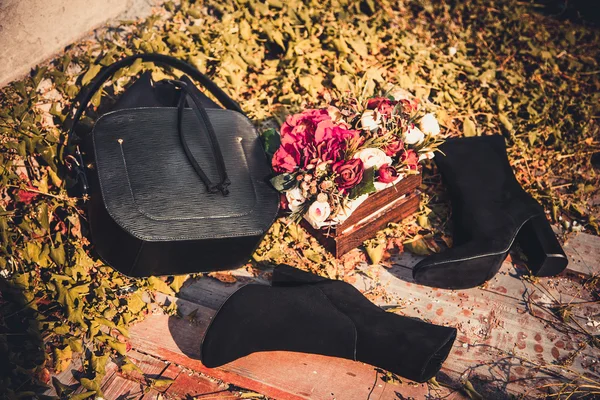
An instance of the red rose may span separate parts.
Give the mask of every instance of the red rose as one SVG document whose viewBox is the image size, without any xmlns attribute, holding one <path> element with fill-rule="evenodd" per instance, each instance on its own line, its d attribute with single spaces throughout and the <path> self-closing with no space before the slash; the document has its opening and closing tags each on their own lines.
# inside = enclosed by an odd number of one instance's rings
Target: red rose
<svg viewBox="0 0 600 400">
<path fill-rule="evenodd" d="M 397 141 L 391 143 L 386 147 L 383 149 L 387 156 L 393 157 L 397 155 L 400 151 L 404 150 L 404 144 L 401 140 L 397 140 Z"/>
<path fill-rule="evenodd" d="M 333 172 L 338 175 L 335 180 L 336 183 L 340 189 L 348 189 L 353 187 L 360 183 L 362 180 L 364 169 L 363 163 L 360 159 L 356 158 L 348 161 L 339 161 L 333 165 Z"/>
<path fill-rule="evenodd" d="M 417 154 L 414 150 L 410 149 L 401 153 L 400 157 L 400 161 L 406 165 L 410 170 L 417 170 L 418 168 L 418 156 Z"/>
<path fill-rule="evenodd" d="M 277 150 L 274 154 L 272 160 L 272 166 L 275 172 L 280 173 L 289 172 L 293 172 L 297 168 L 300 161 L 300 155 L 296 148 L 292 145 L 288 144 L 284 145 L 282 144 Z"/>
<path fill-rule="evenodd" d="M 390 183 L 394 181 L 398 178 L 399 174 L 398 173 L 394 167 L 389 165 L 390 164 L 382 164 L 377 171 L 377 178 L 379 182 L 386 183 Z"/>
<path fill-rule="evenodd" d="M 368 99 L 367 106 L 368 109 L 376 110 L 380 113 L 386 115 L 390 115 L 397 102 L 384 97 L 378 97 L 374 98 Z"/>
</svg>

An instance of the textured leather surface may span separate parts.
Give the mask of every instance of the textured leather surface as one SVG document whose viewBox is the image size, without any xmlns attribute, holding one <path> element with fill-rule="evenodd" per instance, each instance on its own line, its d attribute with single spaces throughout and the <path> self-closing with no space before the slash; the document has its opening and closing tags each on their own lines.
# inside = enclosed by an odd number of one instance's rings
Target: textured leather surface
<svg viewBox="0 0 600 400">
<path fill-rule="evenodd" d="M 103 202 L 110 216 L 128 233 L 145 241 L 178 241 L 198 239 L 213 239 L 260 235 L 268 229 L 276 215 L 278 207 L 278 195 L 268 183 L 270 168 L 254 127 L 246 117 L 234 111 L 218 109 L 206 109 L 216 132 L 231 182 L 229 196 L 218 193 L 209 194 L 185 155 L 177 130 L 177 108 L 167 107 L 124 109 L 105 114 L 97 122 L 92 133 L 97 171 Z M 218 175 L 208 137 L 191 109 L 185 109 L 183 117 L 184 134 L 194 157 L 208 176 L 216 179 Z"/>
</svg>

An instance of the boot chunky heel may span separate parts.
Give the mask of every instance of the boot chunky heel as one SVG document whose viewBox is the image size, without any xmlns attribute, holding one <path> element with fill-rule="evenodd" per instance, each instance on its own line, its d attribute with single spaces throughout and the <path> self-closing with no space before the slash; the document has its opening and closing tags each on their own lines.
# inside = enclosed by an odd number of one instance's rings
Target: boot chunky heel
<svg viewBox="0 0 600 400">
<path fill-rule="evenodd" d="M 568 263 L 568 259 L 563 250 L 545 216 L 541 215 L 532 218 L 525 223 L 517 235 L 517 240 L 523 252 L 527 257 L 527 266 L 535 276 L 543 277 L 556 275 L 563 271 L 566 267 Z"/>
</svg>

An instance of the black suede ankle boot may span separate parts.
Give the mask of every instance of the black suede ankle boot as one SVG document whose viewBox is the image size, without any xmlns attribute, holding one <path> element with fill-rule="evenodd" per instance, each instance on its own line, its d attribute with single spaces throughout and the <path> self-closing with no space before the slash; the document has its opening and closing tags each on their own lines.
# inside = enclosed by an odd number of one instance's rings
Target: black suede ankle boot
<svg viewBox="0 0 600 400">
<path fill-rule="evenodd" d="M 452 289 L 468 288 L 480 285 L 494 276 L 507 256 L 516 238 L 527 257 L 527 266 L 535 276 L 550 276 L 558 274 L 566 268 L 568 261 L 546 218 L 543 208 L 529 195 L 522 188 L 516 179 L 508 161 L 503 136 L 497 135 L 467 138 L 449 139 L 439 148 L 444 154 L 437 154 L 434 160 L 448 189 L 452 208 L 452 218 L 454 231 L 452 248 L 442 253 L 431 255 L 420 262 L 413 268 L 413 277 L 417 283 L 429 286 Z"/>
<path fill-rule="evenodd" d="M 456 336 L 456 329 L 430 324 L 419 320 L 388 313 L 371 303 L 356 289 L 347 283 L 326 279 L 285 266 L 278 266 L 273 272 L 273 286 L 257 285 L 244 286 L 230 297 L 215 316 L 204 337 L 201 352 L 201 361 L 208 367 L 216 367 L 254 352 L 280 350 L 311 353 L 344 358 L 364 362 L 419 382 L 424 382 L 435 375 L 448 355 Z"/>
</svg>

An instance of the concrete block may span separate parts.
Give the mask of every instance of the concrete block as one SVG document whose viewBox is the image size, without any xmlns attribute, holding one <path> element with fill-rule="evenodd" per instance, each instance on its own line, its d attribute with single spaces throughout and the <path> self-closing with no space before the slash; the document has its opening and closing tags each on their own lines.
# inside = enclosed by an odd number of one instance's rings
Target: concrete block
<svg viewBox="0 0 600 400">
<path fill-rule="evenodd" d="M 94 29 L 114 18 L 135 18 L 149 15 L 155 0 L 0 0 L 0 87 L 27 74 L 33 67 L 60 52 L 64 47 L 88 34 Z"/>
</svg>

